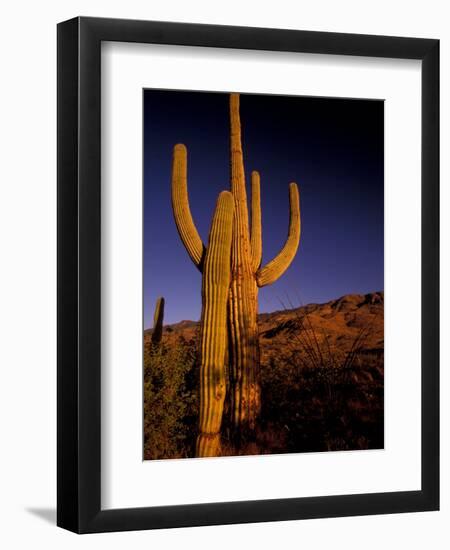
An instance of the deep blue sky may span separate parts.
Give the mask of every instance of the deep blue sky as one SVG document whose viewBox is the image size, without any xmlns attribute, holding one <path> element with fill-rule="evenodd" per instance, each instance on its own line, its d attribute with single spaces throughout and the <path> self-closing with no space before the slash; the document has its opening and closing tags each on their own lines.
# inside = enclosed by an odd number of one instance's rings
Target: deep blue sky
<svg viewBox="0 0 450 550">
<path fill-rule="evenodd" d="M 269 261 L 280 249 L 286 239 L 288 224 L 288 183 L 296 180 L 300 189 L 302 227 L 301 242 L 297 255 L 287 272 L 274 284 L 259 290 L 259 312 L 281 309 L 279 299 L 286 300 L 287 294 L 295 304 L 327 301 L 348 293 L 363 293 L 384 289 L 384 105 L 382 101 L 281 96 L 241 95 L 241 121 L 247 189 L 251 170 L 260 171 L 263 238 L 263 263 Z M 178 235 L 171 208 L 170 187 L 172 148 L 177 143 L 184 143 L 188 150 L 188 186 L 191 210 L 198 229 L 205 243 L 216 200 L 220 191 L 229 188 L 229 139 L 228 94 L 216 93 L 144 90 L 144 328 L 152 326 L 153 309 L 157 297 L 163 295 L 166 300 L 164 324 L 169 324 L 185 319 L 199 320 L 201 308 L 201 275 L 190 260 Z"/>
</svg>

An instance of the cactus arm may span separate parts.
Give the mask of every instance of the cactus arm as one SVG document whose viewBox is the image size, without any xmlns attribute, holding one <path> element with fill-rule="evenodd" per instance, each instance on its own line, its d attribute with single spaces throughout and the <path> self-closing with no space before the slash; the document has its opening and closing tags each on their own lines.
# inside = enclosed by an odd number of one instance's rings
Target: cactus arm
<svg viewBox="0 0 450 550">
<path fill-rule="evenodd" d="M 164 309 L 165 301 L 163 297 L 159 297 L 156 302 L 154 314 L 153 329 L 151 340 L 153 345 L 157 345 L 161 342 L 162 336 L 163 325 Z"/>
<path fill-rule="evenodd" d="M 290 211 L 290 218 L 288 236 L 286 241 L 282 249 L 276 257 L 263 267 L 259 269 L 256 276 L 258 286 L 262 287 L 273 283 L 284 273 L 291 263 L 297 251 L 299 245 L 301 229 L 299 195 L 298 188 L 295 183 L 291 183 L 289 187 Z"/>
<path fill-rule="evenodd" d="M 199 270 L 201 271 L 205 253 L 205 248 L 194 223 L 190 209 L 187 188 L 187 152 L 186 147 L 182 144 L 176 144 L 173 152 L 172 173 L 172 204 L 175 221 L 181 239 L 190 257 Z"/>
<path fill-rule="evenodd" d="M 252 261 L 252 265 L 255 272 L 259 269 L 262 258 L 262 241 L 261 218 L 260 187 L 260 176 L 257 171 L 253 171 L 251 175 L 251 182 L 252 186 L 251 189 L 252 196 L 251 219 L 251 239 Z"/>
<path fill-rule="evenodd" d="M 219 196 L 210 231 L 204 264 L 202 284 L 201 356 L 200 377 L 200 407 L 199 430 L 196 448 L 196 456 L 200 457 L 211 456 L 218 456 L 220 452 L 220 433 L 226 390 L 226 377 L 225 356 L 227 344 L 227 305 L 230 282 L 230 259 L 233 224 L 234 202 L 232 194 L 224 190 Z"/>
</svg>

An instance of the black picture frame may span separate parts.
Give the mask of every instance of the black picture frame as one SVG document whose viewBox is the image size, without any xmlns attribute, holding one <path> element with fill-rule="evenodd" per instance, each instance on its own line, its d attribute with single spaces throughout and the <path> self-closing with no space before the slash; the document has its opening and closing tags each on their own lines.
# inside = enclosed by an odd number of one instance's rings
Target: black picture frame
<svg viewBox="0 0 450 550">
<path fill-rule="evenodd" d="M 58 24 L 58 128 L 58 308 L 57 503 L 57 525 L 75 532 L 84 533 L 301 519 L 439 510 L 439 40 L 179 23 L 78 17 Z M 101 430 L 100 397 L 101 392 L 100 343 L 101 339 L 100 180 L 101 152 L 100 146 L 101 104 L 100 77 L 100 53 L 102 41 L 147 43 L 390 58 L 419 59 L 422 63 L 422 196 L 422 268 L 421 446 L 421 490 L 413 491 L 215 503 L 106 510 L 101 510 Z"/>
</svg>

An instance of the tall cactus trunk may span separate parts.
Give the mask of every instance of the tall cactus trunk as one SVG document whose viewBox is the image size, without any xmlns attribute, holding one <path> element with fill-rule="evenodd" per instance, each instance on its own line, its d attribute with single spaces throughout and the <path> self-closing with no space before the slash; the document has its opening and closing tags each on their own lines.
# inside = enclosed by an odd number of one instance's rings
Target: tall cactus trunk
<svg viewBox="0 0 450 550">
<path fill-rule="evenodd" d="M 252 439 L 256 424 L 256 420 L 260 410 L 259 357 L 259 342 L 257 320 L 257 287 L 255 281 L 246 277 L 240 271 L 234 273 L 230 289 L 229 304 L 230 363 L 231 367 L 231 384 L 230 407 L 232 424 L 235 440 Z"/>
<path fill-rule="evenodd" d="M 228 191 L 223 191 L 219 196 L 211 227 L 203 269 L 202 290 L 201 345 L 200 388 L 200 407 L 199 434 L 197 440 L 196 457 L 220 456 L 220 433 L 226 390 L 226 371 L 225 358 L 227 343 L 227 304 L 230 279 L 230 258 L 233 216 L 233 197 Z"/>
<path fill-rule="evenodd" d="M 253 262 L 249 230 L 248 214 L 239 111 L 239 96 L 233 93 L 230 98 L 230 131 L 231 169 L 231 191 L 233 195 L 235 208 L 231 257 L 231 281 L 229 301 L 229 323 L 231 375 L 231 418 L 235 436 L 248 438 L 252 436 L 260 405 L 259 370 L 259 344 L 257 320 L 257 287 Z"/>
</svg>

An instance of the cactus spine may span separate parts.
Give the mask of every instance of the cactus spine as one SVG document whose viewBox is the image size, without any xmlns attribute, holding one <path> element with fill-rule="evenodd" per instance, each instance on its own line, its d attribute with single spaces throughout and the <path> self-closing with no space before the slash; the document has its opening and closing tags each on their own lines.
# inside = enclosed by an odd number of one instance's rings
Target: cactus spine
<svg viewBox="0 0 450 550">
<path fill-rule="evenodd" d="M 219 196 L 210 231 L 203 269 L 202 288 L 201 347 L 200 386 L 200 405 L 199 434 L 197 441 L 196 455 L 201 457 L 208 456 L 218 456 L 220 452 L 220 431 L 226 391 L 226 374 L 225 357 L 227 342 L 227 305 L 230 280 L 230 257 L 234 206 L 232 194 L 224 190 Z"/>
<path fill-rule="evenodd" d="M 259 363 L 259 348 L 257 318 L 258 308 L 257 304 L 258 288 L 273 283 L 286 271 L 296 254 L 300 239 L 300 213 L 298 188 L 294 182 L 289 186 L 290 214 L 288 237 L 279 254 L 265 266 L 261 268 L 262 250 L 260 191 L 260 177 L 258 172 L 252 172 L 251 179 L 252 194 L 251 227 L 250 231 L 242 146 L 239 106 L 239 94 L 230 94 L 230 138 L 231 194 L 234 204 L 234 215 L 232 224 L 231 249 L 229 256 L 229 276 L 226 320 L 228 328 L 228 340 L 227 349 L 230 365 L 230 407 L 232 423 L 237 442 L 252 435 L 260 408 Z M 223 317 L 206 316 L 206 297 L 208 293 L 205 287 L 211 279 L 211 273 L 206 275 L 205 266 L 214 231 L 212 226 L 207 250 L 203 244 L 193 221 L 189 206 L 187 187 L 187 154 L 185 145 L 177 144 L 174 149 L 172 172 L 172 202 L 175 220 L 182 241 L 193 262 L 203 274 L 202 355 L 202 372 L 211 371 L 210 367 L 203 368 L 204 361 L 210 361 L 203 346 L 203 333 L 206 339 L 217 338 L 223 331 Z M 201 416 L 215 418 L 214 407 L 222 414 L 223 403 L 218 407 L 216 402 L 211 405 L 206 393 L 202 393 Z M 217 452 L 217 444 L 210 442 L 204 446 L 202 437 L 203 433 L 202 428 L 197 444 L 197 453 Z M 216 261 L 225 262 L 225 250 L 222 254 L 209 257 L 209 263 Z M 204 449 L 211 443 L 212 450 Z M 202 388 L 207 388 L 207 383 L 203 382 Z M 222 337 L 220 346 L 225 341 Z M 210 322 L 214 325 L 207 327 Z"/>
<path fill-rule="evenodd" d="M 163 324 L 164 310 L 165 301 L 163 297 L 158 297 L 155 307 L 153 325 L 153 330 L 151 340 L 152 345 L 156 346 L 160 344 L 162 337 Z"/>
</svg>

